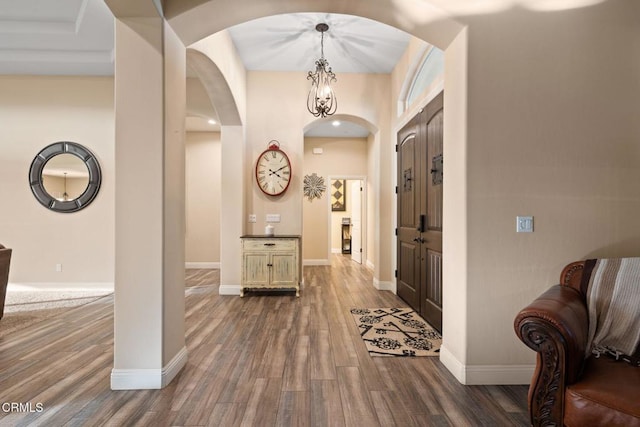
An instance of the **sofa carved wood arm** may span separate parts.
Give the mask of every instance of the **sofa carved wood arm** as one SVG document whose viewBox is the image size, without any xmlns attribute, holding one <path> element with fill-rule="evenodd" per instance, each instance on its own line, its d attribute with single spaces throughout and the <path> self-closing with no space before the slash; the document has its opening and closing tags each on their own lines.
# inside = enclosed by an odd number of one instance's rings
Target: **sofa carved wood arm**
<svg viewBox="0 0 640 427">
<path fill-rule="evenodd" d="M 537 352 L 537 365 L 530 385 L 528 400 L 531 425 L 539 426 L 640 426 L 640 368 L 607 356 L 586 358 L 589 329 L 589 317 L 585 294 L 593 263 L 588 261 L 569 264 L 562 272 L 560 284 L 552 287 L 519 312 L 514 321 L 514 327 L 517 335 L 526 345 Z"/>
</svg>

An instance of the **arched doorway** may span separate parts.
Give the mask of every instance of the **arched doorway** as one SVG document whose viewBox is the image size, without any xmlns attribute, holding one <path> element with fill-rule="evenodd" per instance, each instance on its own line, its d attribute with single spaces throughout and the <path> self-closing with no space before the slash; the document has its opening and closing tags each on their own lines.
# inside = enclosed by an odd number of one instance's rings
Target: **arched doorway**
<svg viewBox="0 0 640 427">
<path fill-rule="evenodd" d="M 307 11 L 316 8 L 304 2 L 269 2 L 247 1 L 241 8 L 237 5 L 214 5 L 210 2 L 194 2 L 188 6 L 170 1 L 165 4 L 167 23 L 163 23 L 160 38 L 171 38 L 172 48 L 179 50 L 178 40 L 184 45 L 190 45 L 205 36 L 214 33 L 231 25 L 250 19 L 275 13 Z M 418 10 L 409 10 L 415 3 L 407 1 L 390 2 L 383 7 L 374 9 L 366 7 L 365 1 L 354 1 L 345 5 L 339 2 L 325 4 L 325 12 L 338 11 L 342 13 L 351 13 L 391 24 L 446 49 L 462 30 L 461 24 L 447 18 L 429 5 L 424 5 Z M 378 212 L 375 234 L 379 242 L 374 255 L 379 280 L 392 281 L 393 246 L 392 199 L 390 188 L 381 186 L 376 206 Z M 162 341 L 161 348 L 160 368 L 169 365 L 181 366 L 179 361 L 174 363 L 180 347 L 179 338 L 173 342 L 174 334 L 166 330 L 167 317 L 157 320 L 164 328 L 160 333 L 166 340 Z M 390 129 L 386 129 L 375 148 L 375 161 L 380 167 L 380 174 L 377 179 L 380 183 L 393 183 L 391 164 L 380 161 L 389 157 Z M 117 16 L 128 16 L 126 10 L 154 14 L 148 2 L 142 0 L 131 5 L 118 4 L 112 7 Z M 286 211 L 292 206 L 291 227 L 300 227 L 299 202 L 300 194 L 284 199 Z M 466 118 L 464 112 L 456 108 L 448 110 L 454 117 L 452 122 L 464 125 Z M 166 288 L 154 289 L 157 294 L 157 305 L 167 307 L 167 297 Z M 233 134 L 242 141 L 246 131 L 249 138 L 256 138 L 252 129 L 236 128 Z M 142 35 L 143 31 L 132 28 L 132 23 L 129 19 L 127 23 L 118 25 L 123 32 L 137 31 Z M 466 56 L 466 45 L 463 39 L 452 56 Z M 237 188 L 246 189 L 242 177 L 245 171 L 241 166 L 233 175 L 241 177 Z M 267 123 L 258 123 L 266 133 L 277 133 L 278 129 Z M 254 209 L 263 204 L 257 197 L 251 197 L 248 201 L 249 208 Z M 454 96 L 465 99 L 464 85 L 459 86 L 464 89 L 447 91 Z M 241 207 L 245 199 L 244 192 L 240 191 L 235 193 L 235 200 Z M 237 158 L 244 159 L 244 145 L 240 144 Z M 240 83 L 237 87 L 231 86 L 231 90 L 243 91 Z M 164 92 L 165 101 L 180 103 L 177 99 L 170 100 Z M 245 108 L 251 108 L 240 105 L 239 109 L 241 118 Z M 232 219 L 242 222 L 244 213 Z M 458 81 L 447 81 L 447 84 L 457 85 Z M 161 121 L 165 122 L 172 119 L 163 116 Z M 465 283 L 461 282 L 457 287 L 464 289 Z M 455 263 L 455 257 L 450 257 L 448 262 Z M 164 252 L 164 259 L 170 256 L 169 252 Z M 165 267 L 156 267 L 161 272 Z M 171 312 L 180 310 L 171 307 Z M 202 19 L 207 15 L 212 19 Z M 465 76 L 461 74 L 460 79 L 464 80 Z M 172 374 L 166 374 L 170 380 Z M 298 181 L 297 190 L 301 187 Z M 142 10 L 134 5 L 142 6 Z M 459 145 L 466 141 L 460 140 Z M 137 298 L 144 298 L 133 294 Z M 173 60 L 174 54 L 170 53 Z"/>
</svg>

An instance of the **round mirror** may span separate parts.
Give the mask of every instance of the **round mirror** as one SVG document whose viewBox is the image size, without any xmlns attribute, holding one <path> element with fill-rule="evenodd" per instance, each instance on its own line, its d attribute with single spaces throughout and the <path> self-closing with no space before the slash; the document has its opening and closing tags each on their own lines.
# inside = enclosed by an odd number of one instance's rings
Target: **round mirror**
<svg viewBox="0 0 640 427">
<path fill-rule="evenodd" d="M 98 192 L 101 181 L 101 171 L 96 158 L 90 151 L 81 145 L 71 142 L 57 142 L 46 147 L 36 156 L 31 165 L 29 176 L 31 189 L 37 200 L 44 206 L 51 210 L 58 212 L 74 212 L 84 208 L 94 199 Z"/>
</svg>

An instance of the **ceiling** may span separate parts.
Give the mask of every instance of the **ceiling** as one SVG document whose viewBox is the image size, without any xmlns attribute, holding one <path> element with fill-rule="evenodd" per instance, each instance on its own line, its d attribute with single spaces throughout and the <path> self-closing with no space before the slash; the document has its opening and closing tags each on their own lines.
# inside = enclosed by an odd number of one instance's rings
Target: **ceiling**
<svg viewBox="0 0 640 427">
<path fill-rule="evenodd" d="M 322 21 L 330 26 L 324 37 L 324 54 L 335 73 L 390 73 L 407 46 L 410 36 L 402 31 L 368 19 L 347 15 L 319 13 L 296 13 L 271 16 L 234 26 L 228 30 L 247 70 L 294 71 L 306 72 L 313 69 L 315 60 L 320 56 L 320 34 L 314 27 Z M 0 74 L 53 75 L 112 75 L 114 62 L 114 18 L 103 0 L 0 0 Z M 340 127 L 331 126 L 331 122 L 324 122 L 310 131 L 315 136 L 366 136 L 368 131 L 356 124 L 343 121 Z M 208 128 L 203 117 L 193 121 L 201 131 Z"/>
<path fill-rule="evenodd" d="M 335 73 L 390 73 L 404 52 L 410 37 L 407 33 L 381 23 L 367 19 L 348 15 L 320 13 L 298 13 L 271 16 L 251 21 L 229 28 L 230 34 L 248 71 L 249 70 L 282 71 L 307 71 L 315 69 L 314 63 L 321 55 L 321 33 L 314 29 L 318 23 L 327 23 L 330 29 L 324 33 L 324 50 L 325 56 Z"/>
</svg>

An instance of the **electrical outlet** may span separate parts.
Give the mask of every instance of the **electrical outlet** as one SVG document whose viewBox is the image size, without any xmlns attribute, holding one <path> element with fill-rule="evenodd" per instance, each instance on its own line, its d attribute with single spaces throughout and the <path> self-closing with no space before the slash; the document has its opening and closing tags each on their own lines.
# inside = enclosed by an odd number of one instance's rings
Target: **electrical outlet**
<svg viewBox="0 0 640 427">
<path fill-rule="evenodd" d="M 56 264 L 55 268 L 56 272 L 62 272 L 62 264 L 58 264 L 60 263 Z"/>
<path fill-rule="evenodd" d="M 516 231 L 519 233 L 523 232 L 528 233 L 533 232 L 533 224 L 534 226 L 533 216 L 517 216 L 517 218 Z"/>
<path fill-rule="evenodd" d="M 249 220 L 248 218 L 249 223 L 256 223 L 257 221 L 257 216 L 254 214 L 249 214 Z"/>
<path fill-rule="evenodd" d="M 266 222 L 279 223 L 281 218 L 280 214 L 267 214 L 266 217 Z"/>
</svg>

